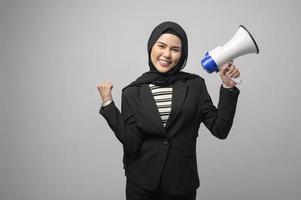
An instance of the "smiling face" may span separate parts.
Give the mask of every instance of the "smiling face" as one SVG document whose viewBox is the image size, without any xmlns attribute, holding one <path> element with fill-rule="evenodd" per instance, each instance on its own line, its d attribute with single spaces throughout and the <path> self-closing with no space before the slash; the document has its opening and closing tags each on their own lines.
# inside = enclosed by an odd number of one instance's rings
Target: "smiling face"
<svg viewBox="0 0 301 200">
<path fill-rule="evenodd" d="M 162 34 L 153 46 L 150 54 L 151 60 L 156 69 L 161 73 L 165 73 L 169 71 L 175 67 L 179 61 L 181 57 L 182 42 L 181 41 L 178 37 L 172 34 L 166 33 Z"/>
</svg>

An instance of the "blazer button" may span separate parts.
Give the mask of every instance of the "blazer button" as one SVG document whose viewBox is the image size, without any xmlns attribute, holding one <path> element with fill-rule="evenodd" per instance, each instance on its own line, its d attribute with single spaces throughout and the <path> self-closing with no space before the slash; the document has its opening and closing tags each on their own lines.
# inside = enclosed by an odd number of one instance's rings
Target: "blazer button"
<svg viewBox="0 0 301 200">
<path fill-rule="evenodd" d="M 167 145 L 169 143 L 168 140 L 163 140 L 163 144 Z"/>
</svg>

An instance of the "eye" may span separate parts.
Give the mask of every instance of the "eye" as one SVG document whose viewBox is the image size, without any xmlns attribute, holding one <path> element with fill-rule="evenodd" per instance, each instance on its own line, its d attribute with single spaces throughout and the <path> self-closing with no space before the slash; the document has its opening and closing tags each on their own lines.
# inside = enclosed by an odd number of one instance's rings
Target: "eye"
<svg viewBox="0 0 301 200">
<path fill-rule="evenodd" d="M 172 51 L 176 52 L 180 52 L 180 49 L 176 48 L 173 48 Z"/>
</svg>

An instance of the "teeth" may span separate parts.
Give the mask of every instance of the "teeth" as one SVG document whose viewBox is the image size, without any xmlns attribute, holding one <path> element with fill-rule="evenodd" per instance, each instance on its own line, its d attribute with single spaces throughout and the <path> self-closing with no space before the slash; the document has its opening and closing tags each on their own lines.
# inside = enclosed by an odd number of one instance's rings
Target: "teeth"
<svg viewBox="0 0 301 200">
<path fill-rule="evenodd" d="M 167 64 L 171 63 L 171 62 L 163 60 L 159 60 L 162 62 Z"/>
</svg>

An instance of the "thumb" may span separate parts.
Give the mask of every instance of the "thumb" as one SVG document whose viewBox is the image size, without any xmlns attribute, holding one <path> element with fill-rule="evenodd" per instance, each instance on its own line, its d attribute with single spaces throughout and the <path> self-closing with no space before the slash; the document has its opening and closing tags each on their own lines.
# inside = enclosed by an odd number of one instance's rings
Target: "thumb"
<svg viewBox="0 0 301 200">
<path fill-rule="evenodd" d="M 226 74 L 229 70 L 230 65 L 227 63 L 228 64 L 224 64 L 221 68 L 220 72 L 222 75 L 226 75 Z"/>
</svg>

